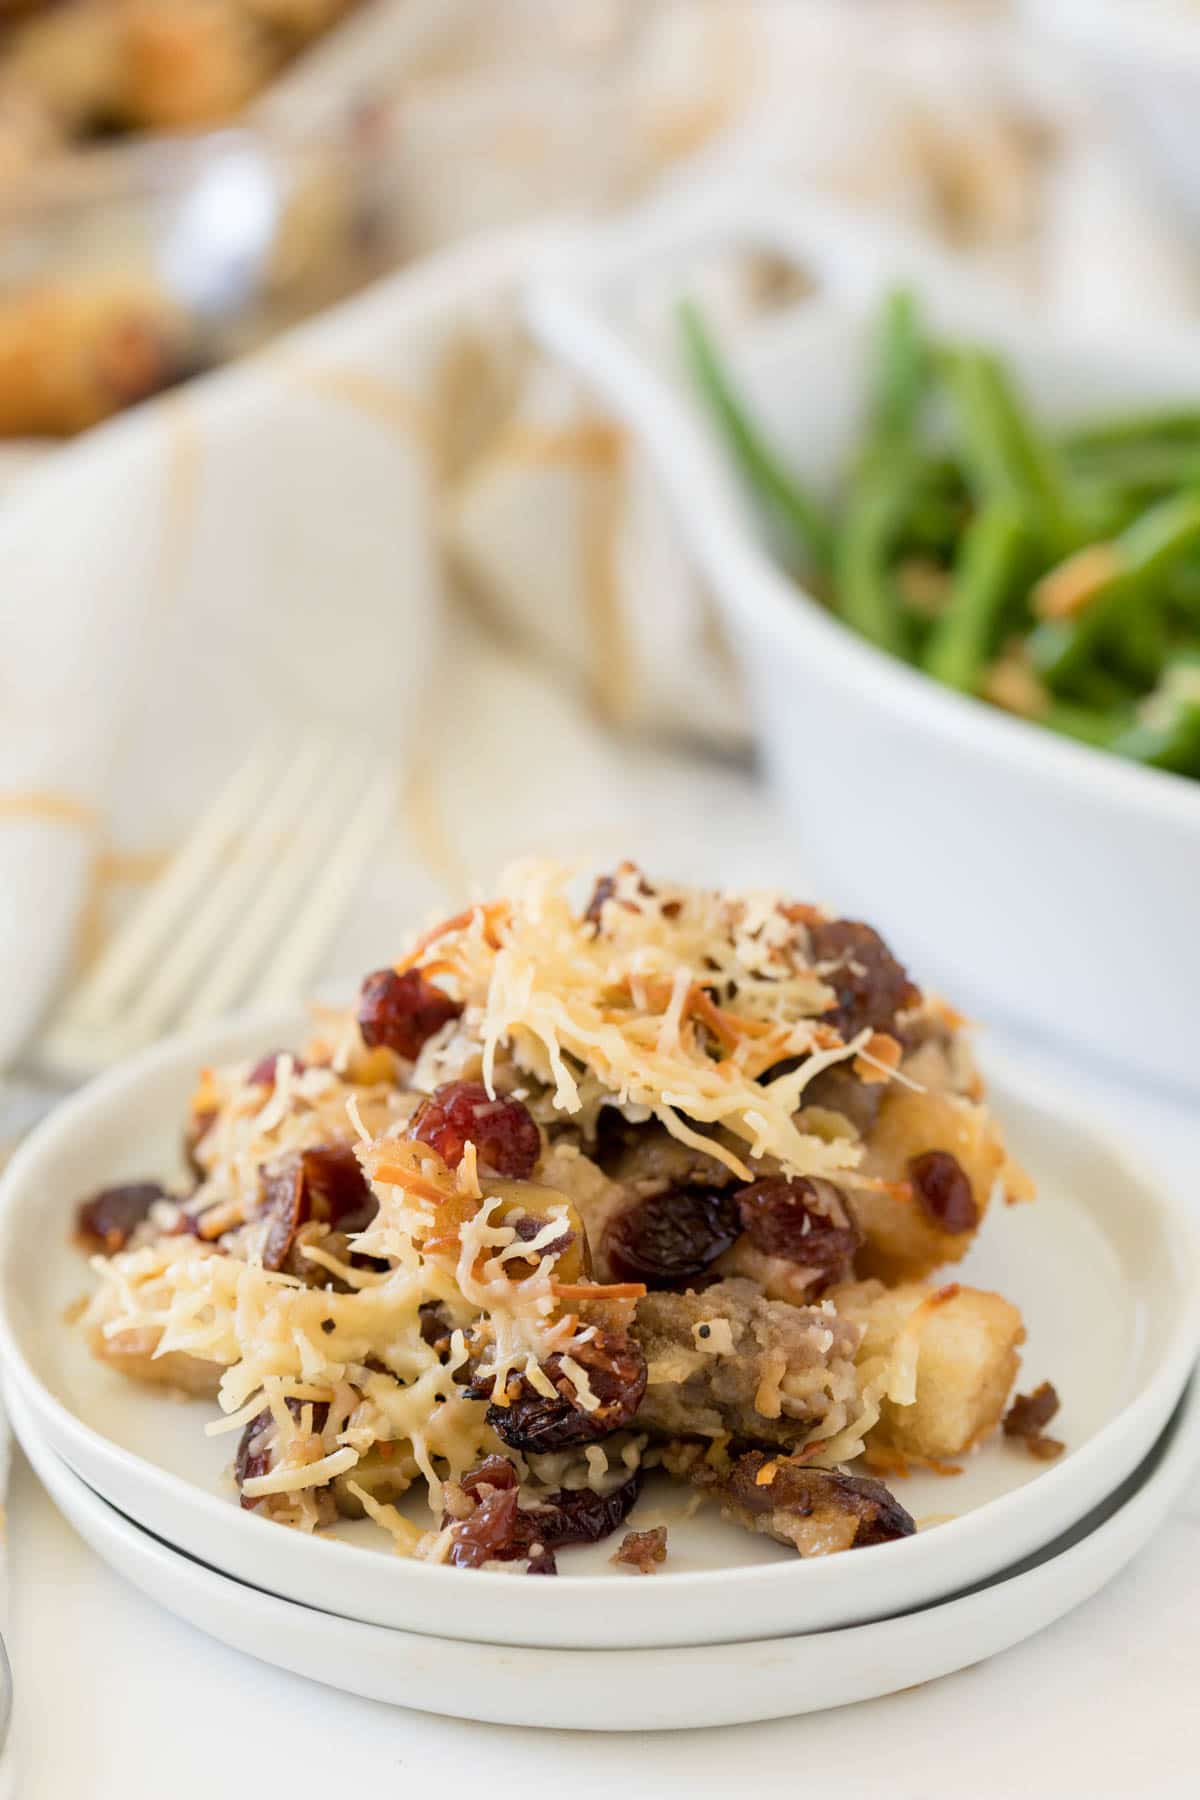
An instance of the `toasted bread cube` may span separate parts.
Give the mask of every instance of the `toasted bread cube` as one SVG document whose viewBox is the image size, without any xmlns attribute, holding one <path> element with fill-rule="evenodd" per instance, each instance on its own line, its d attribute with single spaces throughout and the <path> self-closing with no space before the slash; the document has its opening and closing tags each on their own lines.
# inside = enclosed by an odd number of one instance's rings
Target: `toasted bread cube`
<svg viewBox="0 0 1200 1800">
<path fill-rule="evenodd" d="M 131 1328 L 107 1337 L 98 1323 L 89 1330 L 89 1346 L 93 1355 L 123 1376 L 146 1383 L 204 1397 L 216 1397 L 223 1369 L 220 1364 L 179 1351 L 168 1352 L 160 1356 L 154 1354 L 161 1335 L 156 1327 Z"/>
<path fill-rule="evenodd" d="M 906 1327 L 915 1335 L 915 1401 L 904 1406 L 886 1398 L 880 1421 L 869 1435 L 868 1442 L 924 1459 L 943 1460 L 963 1454 L 999 1423 L 1019 1367 L 1018 1347 L 1026 1336 L 1018 1308 L 996 1293 L 951 1284 L 940 1289 L 916 1282 L 887 1288 L 877 1281 L 863 1281 L 834 1290 L 831 1295 L 840 1316 L 862 1326 L 864 1335 L 856 1358 L 862 1374 L 870 1364 L 894 1360 Z"/>
<path fill-rule="evenodd" d="M 1009 1162 L 997 1125 L 983 1107 L 960 1095 L 893 1087 L 884 1095 L 877 1118 L 866 1138 L 862 1173 L 893 1183 L 909 1182 L 911 1160 L 932 1150 L 953 1154 L 970 1183 L 978 1220 L 973 1227 L 956 1231 L 943 1229 L 915 1192 L 910 1199 L 871 1189 L 852 1189 L 853 1206 L 867 1241 L 855 1260 L 858 1273 L 888 1281 L 913 1280 L 964 1256 L 998 1185 L 1017 1199 L 1029 1196 L 1027 1178 Z"/>
</svg>

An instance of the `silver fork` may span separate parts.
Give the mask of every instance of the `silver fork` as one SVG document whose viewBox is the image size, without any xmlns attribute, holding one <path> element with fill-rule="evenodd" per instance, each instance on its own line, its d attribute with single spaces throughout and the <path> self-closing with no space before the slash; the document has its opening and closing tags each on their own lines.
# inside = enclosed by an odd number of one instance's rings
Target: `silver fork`
<svg viewBox="0 0 1200 1800">
<path fill-rule="evenodd" d="M 204 812 L 168 867 L 86 977 L 69 992 L 32 1053 L 39 1075 L 61 1085 L 0 1079 L 0 1167 L 9 1148 L 61 1098 L 63 1090 L 172 1027 L 204 1023 L 240 1002 L 282 1005 L 301 996 L 391 815 L 395 789 L 393 774 L 361 748 L 315 741 L 297 749 L 265 742 L 252 753 Z M 13 1681 L 0 1637 L 0 1756 L 9 1736 Z"/>
<path fill-rule="evenodd" d="M 282 1005 L 301 996 L 388 820 L 394 800 L 395 776 L 363 748 L 321 740 L 290 748 L 270 741 L 259 745 L 203 813 L 171 862 L 96 963 L 64 999 L 31 1054 L 38 1071 L 63 1082 L 76 1082 L 170 1030 L 209 1022 L 239 1004 Z"/>
</svg>

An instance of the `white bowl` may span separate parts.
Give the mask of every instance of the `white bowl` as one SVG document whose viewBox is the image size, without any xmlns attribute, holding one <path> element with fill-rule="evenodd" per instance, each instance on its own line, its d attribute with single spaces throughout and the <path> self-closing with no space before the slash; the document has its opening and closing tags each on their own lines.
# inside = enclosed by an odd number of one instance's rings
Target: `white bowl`
<svg viewBox="0 0 1200 1800">
<path fill-rule="evenodd" d="M 900 1494 L 916 1518 L 956 1516 L 910 1539 L 811 1562 L 723 1522 L 707 1507 L 690 1524 L 679 1518 L 685 1494 L 663 1483 L 672 1517 L 669 1564 L 652 1581 L 634 1580 L 610 1566 L 611 1543 L 563 1554 L 556 1581 L 412 1563 L 391 1555 L 384 1535 L 365 1523 L 339 1528 L 340 1542 L 309 1538 L 240 1510 L 229 1474 L 233 1442 L 203 1435 L 216 1407 L 200 1400 L 174 1402 L 97 1364 L 63 1314 L 88 1284 L 88 1270 L 67 1239 L 74 1203 L 99 1185 L 172 1167 L 179 1126 L 196 1067 L 295 1040 L 302 1021 L 295 1017 L 239 1023 L 160 1046 L 90 1086 L 43 1125 L 13 1158 L 0 1187 L 0 1348 L 8 1384 L 52 1449 L 106 1499 L 151 1532 L 223 1572 L 293 1600 L 371 1623 L 484 1642 L 578 1648 L 715 1643 L 853 1625 L 945 1598 L 1034 1552 L 1079 1520 L 1134 1469 L 1164 1427 L 1196 1358 L 1200 1335 L 1196 1233 L 1188 1220 L 1131 1159 L 1042 1092 L 1030 1093 L 1011 1074 L 995 1084 L 995 1098 L 1015 1153 L 1030 1164 L 1043 1190 L 1034 1206 L 996 1209 L 961 1272 L 963 1280 L 998 1287 L 1021 1304 L 1029 1328 L 1023 1386 L 1053 1378 L 1065 1402 L 1056 1428 L 1070 1449 L 1058 1463 L 1042 1465 L 1001 1439 L 981 1449 L 952 1482 L 930 1474 L 910 1477 Z M 635 1524 L 663 1508 L 662 1490 L 648 1493 Z"/>
<path fill-rule="evenodd" d="M 458 1717 L 547 1728 L 619 1731 L 711 1727 L 819 1711 L 912 1687 L 982 1660 L 1031 1636 L 1097 1592 L 1154 1534 L 1193 1474 L 1200 1443 L 1200 1395 L 1194 1383 L 1148 1460 L 1110 1501 L 1028 1564 L 967 1595 L 893 1619 L 846 1630 L 734 1644 L 662 1649 L 586 1650 L 513 1649 L 385 1629 L 310 1610 L 238 1583 L 156 1541 L 91 1491 L 50 1449 L 23 1400 L 14 1399 L 13 1422 L 32 1465 L 60 1509 L 97 1553 L 150 1597 L 210 1635 L 265 1662 L 366 1697 Z"/>
<path fill-rule="evenodd" d="M 600 230 L 576 249 L 569 268 L 542 275 L 527 305 L 534 330 L 637 432 L 658 470 L 689 550 L 715 593 L 747 678 L 749 708 L 769 774 L 795 822 L 795 843 L 778 851 L 839 905 L 887 928 L 902 955 L 960 999 L 1168 1083 L 1200 1087 L 1193 1032 L 1200 1001 L 1195 899 L 1200 883 L 1200 783 L 1127 764 L 949 691 L 846 630 L 774 563 L 753 523 L 727 456 L 663 343 L 634 336 L 610 302 L 654 278 L 656 297 L 686 290 L 676 270 L 699 250 L 766 244 L 820 269 L 836 298 L 801 306 L 746 334 L 731 360 L 750 407 L 804 475 L 828 486 L 855 440 L 871 311 L 884 284 L 899 277 L 919 283 L 936 327 L 996 342 L 1049 417 L 1075 416 L 1200 394 L 1200 342 L 1189 340 L 1122 354 L 1057 338 L 936 261 L 791 201 L 740 191 Z"/>
</svg>

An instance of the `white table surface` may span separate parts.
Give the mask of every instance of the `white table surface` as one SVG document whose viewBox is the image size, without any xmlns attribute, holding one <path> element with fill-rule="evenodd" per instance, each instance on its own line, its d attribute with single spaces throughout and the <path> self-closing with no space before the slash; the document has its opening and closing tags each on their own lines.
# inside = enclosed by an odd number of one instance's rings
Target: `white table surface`
<svg viewBox="0 0 1200 1800">
<path fill-rule="evenodd" d="M 1200 1793 L 1200 1734 L 1193 1723 L 1200 1677 L 1200 1497 L 1185 1504 L 1131 1568 L 1089 1604 L 1031 1641 L 983 1665 L 880 1701 L 776 1724 L 640 1737 L 539 1732 L 438 1719 L 347 1696 L 248 1659 L 175 1620 L 109 1571 L 61 1518 L 18 1452 L 8 1511 L 12 1607 L 6 1635 L 15 1676 L 19 1800 L 260 1800 L 327 1800 L 356 1790 L 399 1795 L 406 1777 L 432 1779 L 439 1800 L 473 1788 L 499 1800 L 568 1782 L 572 1800 L 611 1795 L 622 1781 L 634 1799 L 800 1791 L 903 1800 L 1032 1800 Z M 479 868 L 511 851 L 512 813 L 482 804 L 489 794 L 518 792 L 543 845 L 629 855 L 683 876 L 765 881 L 788 832 L 745 775 L 585 732 L 571 703 L 493 651 L 441 777 L 440 811 L 445 836 L 465 821 L 461 849 Z M 1196 1187 L 1197 1114 L 1024 1049 L 1027 1062 L 1099 1106 L 1110 1128 L 1139 1142 L 1182 1194 Z M 399 901 L 396 864 L 379 892 L 367 894 L 338 951 L 338 966 L 359 970 L 394 952 L 398 923 L 439 905 L 438 875 L 413 832 Z M 504 721 L 536 709 L 559 754 L 522 762 Z M 568 746 L 584 759 L 591 778 L 581 785 Z"/>
<path fill-rule="evenodd" d="M 561 1790 L 580 1800 L 622 1792 L 664 1800 L 701 1795 L 836 1793 L 840 1800 L 1012 1799 L 1196 1794 L 1199 1757 L 1194 1720 L 1200 1641 L 1196 1596 L 1200 1508 L 1179 1516 L 1125 1574 L 1086 1606 L 1030 1642 L 983 1665 L 883 1700 L 791 1721 L 705 1732 L 635 1736 L 541 1732 L 440 1720 L 339 1694 L 233 1653 L 167 1615 L 107 1570 L 64 1524 L 23 1464 L 13 1494 L 13 1548 L 17 1571 L 12 1647 L 23 1726 L 21 1800 L 239 1800 L 254 1795 L 319 1800 L 361 1792 L 397 1795 L 420 1776 L 438 1796 L 474 1791 L 495 1800 Z"/>
</svg>

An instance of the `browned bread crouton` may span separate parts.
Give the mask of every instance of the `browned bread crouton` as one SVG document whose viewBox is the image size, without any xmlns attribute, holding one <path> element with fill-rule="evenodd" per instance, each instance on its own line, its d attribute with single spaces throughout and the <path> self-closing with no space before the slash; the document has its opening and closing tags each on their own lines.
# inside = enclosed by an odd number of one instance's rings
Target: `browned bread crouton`
<svg viewBox="0 0 1200 1800">
<path fill-rule="evenodd" d="M 915 1398 L 909 1405 L 885 1398 L 881 1418 L 867 1441 L 924 1459 L 939 1460 L 957 1457 L 991 1431 L 1000 1420 L 1019 1367 L 1018 1348 L 1026 1335 L 1019 1310 L 999 1294 L 952 1284 L 939 1289 L 911 1282 L 888 1289 L 876 1280 L 845 1285 L 831 1294 L 840 1316 L 860 1325 L 864 1332 L 857 1359 L 864 1379 L 871 1364 L 912 1357 Z"/>
</svg>

